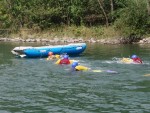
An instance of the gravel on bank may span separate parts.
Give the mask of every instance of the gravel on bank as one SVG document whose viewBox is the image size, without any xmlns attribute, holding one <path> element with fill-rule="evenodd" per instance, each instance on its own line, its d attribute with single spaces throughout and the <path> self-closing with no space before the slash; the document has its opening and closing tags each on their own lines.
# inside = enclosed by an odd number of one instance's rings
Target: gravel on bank
<svg viewBox="0 0 150 113">
<path fill-rule="evenodd" d="M 96 39 L 92 38 L 88 39 L 78 38 L 58 38 L 50 39 L 42 38 L 44 39 L 38 38 L 30 38 L 24 39 L 19 37 L 17 38 L 0 38 L 0 42 L 42 42 L 57 43 L 79 43 L 86 42 L 93 43 L 108 44 L 123 44 L 127 43 L 126 40 L 122 39 L 124 38 L 112 39 Z M 150 37 L 146 38 L 144 38 L 136 42 L 132 42 L 134 43 L 143 44 L 150 44 Z"/>
</svg>

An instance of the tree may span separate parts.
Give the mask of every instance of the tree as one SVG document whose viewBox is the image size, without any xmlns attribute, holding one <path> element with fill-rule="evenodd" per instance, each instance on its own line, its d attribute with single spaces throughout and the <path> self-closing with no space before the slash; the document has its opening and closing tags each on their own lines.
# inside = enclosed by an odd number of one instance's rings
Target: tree
<svg viewBox="0 0 150 113">
<path fill-rule="evenodd" d="M 104 9 L 102 4 L 103 0 L 98 0 L 99 5 L 102 11 L 105 18 L 106 23 L 106 27 L 108 27 L 109 23 L 108 25 L 108 18 L 106 13 Z"/>
<path fill-rule="evenodd" d="M 132 0 L 127 2 L 127 6 L 121 9 L 118 10 L 120 10 L 119 13 L 119 17 L 116 19 L 115 24 L 117 29 L 121 30 L 124 35 L 129 36 L 129 37 L 134 35 L 139 36 L 143 35 L 143 34 L 147 33 L 149 18 L 147 11 L 147 4 L 145 0 L 141 1 L 142 0 Z"/>
<path fill-rule="evenodd" d="M 147 7 L 148 15 L 150 15 L 150 0 L 147 0 Z"/>
<path fill-rule="evenodd" d="M 110 0 L 111 12 L 111 18 L 113 21 L 113 16 L 112 16 L 114 9 L 114 7 L 113 0 Z"/>
</svg>

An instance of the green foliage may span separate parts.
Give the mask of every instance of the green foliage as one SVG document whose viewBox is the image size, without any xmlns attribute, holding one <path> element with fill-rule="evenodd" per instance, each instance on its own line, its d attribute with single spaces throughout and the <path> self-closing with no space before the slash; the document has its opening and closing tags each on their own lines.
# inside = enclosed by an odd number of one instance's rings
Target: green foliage
<svg viewBox="0 0 150 113">
<path fill-rule="evenodd" d="M 148 28 L 150 24 L 150 18 L 148 14 L 147 7 L 148 0 L 113 0 L 113 14 L 110 0 L 100 0 L 102 6 L 100 9 L 99 0 L 0 0 L 0 28 L 3 29 L 8 28 L 15 31 L 19 31 L 19 29 L 24 28 L 33 28 L 31 29 L 37 28 L 43 30 L 51 28 L 54 26 L 68 25 L 69 26 L 73 25 L 78 26 L 88 26 L 92 27 L 97 26 L 101 26 L 106 24 L 105 20 L 106 16 L 108 16 L 108 20 L 110 25 L 116 24 L 115 25 L 117 29 L 117 30 L 121 31 L 123 35 L 127 36 L 134 35 L 142 35 L 148 33 L 149 29 Z M 82 32 L 78 30 L 77 29 L 75 35 L 80 36 Z M 104 12 L 105 10 L 106 15 L 104 16 L 102 9 L 103 6 Z M 97 33 L 101 32 L 98 29 Z"/>
<path fill-rule="evenodd" d="M 145 0 L 144 1 L 138 0 L 132 0 L 127 2 L 127 6 L 123 8 L 118 11 L 119 16 L 116 20 L 115 24 L 117 29 L 121 30 L 124 35 L 127 36 L 134 35 L 138 35 L 140 36 L 146 33 L 147 33 L 148 24 L 149 20 L 149 16 L 147 12 L 147 4 Z"/>
</svg>

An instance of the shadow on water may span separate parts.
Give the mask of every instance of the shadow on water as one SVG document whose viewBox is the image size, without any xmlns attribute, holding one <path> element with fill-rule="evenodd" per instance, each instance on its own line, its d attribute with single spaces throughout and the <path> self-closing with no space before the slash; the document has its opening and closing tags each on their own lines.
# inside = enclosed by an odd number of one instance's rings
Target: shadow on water
<svg viewBox="0 0 150 113">
<path fill-rule="evenodd" d="M 21 43 L 0 43 L 0 109 L 0 113 L 18 112 L 37 113 L 57 112 L 72 113 L 91 113 L 95 112 L 100 113 L 100 112 L 123 113 L 130 112 L 143 113 L 147 113 L 150 111 L 149 84 L 150 77 L 142 75 L 150 73 L 150 60 L 149 62 L 150 54 L 150 45 L 110 45 L 88 44 L 85 52 L 81 56 L 75 57 L 71 57 L 71 59 L 78 60 L 80 64 L 88 67 L 92 70 L 114 70 L 120 73 L 116 74 L 108 73 L 104 71 L 100 72 L 94 72 L 90 71 L 84 72 L 74 72 L 70 71 L 70 65 L 66 66 L 55 65 L 55 61 L 48 61 L 44 58 L 40 59 L 28 59 L 16 58 L 9 52 L 16 46 L 24 45 Z M 136 54 L 142 58 L 145 64 L 140 65 L 128 64 L 123 64 L 113 61 L 114 56 L 116 58 L 128 57 L 132 55 L 132 54 Z M 26 45 L 31 45 L 29 44 L 23 44 Z"/>
</svg>

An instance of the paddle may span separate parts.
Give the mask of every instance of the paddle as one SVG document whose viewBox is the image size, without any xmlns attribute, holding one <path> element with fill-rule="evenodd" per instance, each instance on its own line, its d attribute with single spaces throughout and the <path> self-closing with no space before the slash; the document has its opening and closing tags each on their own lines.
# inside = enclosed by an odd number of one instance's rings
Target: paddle
<svg viewBox="0 0 150 113">
<path fill-rule="evenodd" d="M 107 73 L 111 73 L 116 74 L 119 72 L 111 70 L 106 70 Z"/>
<path fill-rule="evenodd" d="M 92 72 L 105 72 L 115 74 L 119 73 L 117 71 L 109 70 L 92 70 Z"/>
<path fill-rule="evenodd" d="M 150 76 L 150 74 L 146 74 L 143 76 Z"/>
<path fill-rule="evenodd" d="M 92 72 L 104 72 L 101 70 L 92 70 Z"/>
</svg>

